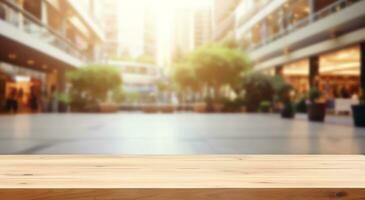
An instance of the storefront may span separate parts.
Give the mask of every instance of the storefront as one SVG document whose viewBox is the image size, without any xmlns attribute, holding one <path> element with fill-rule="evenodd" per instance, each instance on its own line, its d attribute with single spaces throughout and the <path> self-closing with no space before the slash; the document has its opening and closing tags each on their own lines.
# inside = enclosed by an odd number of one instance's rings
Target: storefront
<svg viewBox="0 0 365 200">
<path fill-rule="evenodd" d="M 335 99 L 339 98 L 348 99 L 358 99 L 360 94 L 360 46 L 354 46 L 348 48 L 328 53 L 320 56 L 320 65 L 318 77 L 318 83 L 319 87 L 326 95 L 328 99 Z"/>
<path fill-rule="evenodd" d="M 332 110 L 336 113 L 347 113 L 351 112 L 351 105 L 359 103 L 359 98 L 361 94 L 361 50 L 360 45 L 355 45 L 316 56 L 287 64 L 277 69 L 276 73 L 282 76 L 286 80 L 293 85 L 296 91 L 296 96 L 301 97 L 306 96 L 311 87 L 316 87 L 323 93 L 323 97 L 328 101 L 328 110 Z"/>
<path fill-rule="evenodd" d="M 287 81 L 295 88 L 297 97 L 300 98 L 305 97 L 308 92 L 310 88 L 309 77 L 309 62 L 306 58 L 305 60 L 300 60 L 290 64 L 284 65 L 280 72 L 284 79 Z"/>
<path fill-rule="evenodd" d="M 37 111 L 41 111 L 41 105 L 43 97 L 47 94 L 47 74 L 43 72 L 20 67 L 12 65 L 5 63 L 0 63 L 0 95 L 1 111 L 10 111 L 20 113 L 25 113 Z"/>
</svg>

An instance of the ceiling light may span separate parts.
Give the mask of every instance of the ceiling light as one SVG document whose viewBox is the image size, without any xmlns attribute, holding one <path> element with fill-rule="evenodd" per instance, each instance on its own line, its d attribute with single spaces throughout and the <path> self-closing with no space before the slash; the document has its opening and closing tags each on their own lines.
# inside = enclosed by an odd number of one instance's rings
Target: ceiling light
<svg viewBox="0 0 365 200">
<path fill-rule="evenodd" d="M 27 63 L 29 65 L 34 65 L 35 61 L 33 60 L 28 60 Z"/>
<path fill-rule="evenodd" d="M 47 69 L 48 67 L 48 66 L 44 64 L 45 65 L 42 65 L 43 70 L 44 69 Z"/>
<path fill-rule="evenodd" d="M 17 75 L 15 77 L 15 81 L 18 82 L 30 82 L 31 78 L 29 76 L 25 76 Z"/>
<path fill-rule="evenodd" d="M 12 54 L 8 54 L 9 59 L 13 60 L 17 58 L 17 55 L 14 53 L 10 53 Z"/>
</svg>

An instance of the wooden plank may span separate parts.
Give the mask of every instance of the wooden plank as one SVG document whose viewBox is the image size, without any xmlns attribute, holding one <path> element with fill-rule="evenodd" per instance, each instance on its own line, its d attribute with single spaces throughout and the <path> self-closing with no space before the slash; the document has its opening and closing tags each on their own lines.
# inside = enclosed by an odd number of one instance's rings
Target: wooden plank
<svg viewBox="0 0 365 200">
<path fill-rule="evenodd" d="M 237 200 L 259 200 L 263 199 L 286 200 L 316 199 L 323 200 L 334 199 L 365 200 L 365 156 L 255 156 L 225 155 L 219 156 L 211 155 L 209 156 L 0 156 L 0 199 L 22 200 L 35 199 L 59 200 L 64 199 L 78 200 L 83 199 L 130 200 L 191 199 L 218 200 L 222 199 Z"/>
<path fill-rule="evenodd" d="M 1 199 L 8 200 L 330 200 L 334 199 L 347 200 L 364 200 L 364 190 L 360 189 L 277 189 L 58 189 L 54 190 L 36 189 L 30 190 L 1 190 L 0 195 Z"/>
</svg>

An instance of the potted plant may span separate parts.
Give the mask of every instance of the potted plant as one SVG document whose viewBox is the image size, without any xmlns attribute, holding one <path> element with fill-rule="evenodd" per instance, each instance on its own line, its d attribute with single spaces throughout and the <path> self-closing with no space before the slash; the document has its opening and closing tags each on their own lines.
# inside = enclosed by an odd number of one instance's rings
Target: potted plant
<svg viewBox="0 0 365 200">
<path fill-rule="evenodd" d="M 295 110 L 293 105 L 291 101 L 289 100 L 284 103 L 283 108 L 281 112 L 281 117 L 285 119 L 293 119 L 295 116 Z"/>
<path fill-rule="evenodd" d="M 116 109 L 116 105 L 105 105 L 105 102 L 108 102 L 110 93 L 120 88 L 123 82 L 121 74 L 119 69 L 113 66 L 99 64 L 83 66 L 76 70 L 69 71 L 67 74 L 67 77 L 70 84 L 70 92 L 72 99 L 72 103 L 73 109 L 83 112 L 109 112 Z"/>
<path fill-rule="evenodd" d="M 99 112 L 104 113 L 115 113 L 119 111 L 119 107 L 118 104 L 114 103 L 110 103 L 110 102 L 108 103 L 100 103 L 99 106 Z"/>
<path fill-rule="evenodd" d="M 199 113 L 204 113 L 208 112 L 208 107 L 206 102 L 198 102 L 200 103 L 195 103 L 193 107 L 194 112 Z"/>
<path fill-rule="evenodd" d="M 171 105 L 167 104 L 169 105 L 161 105 L 160 107 L 160 111 L 163 113 L 174 113 L 175 111 L 175 106 Z"/>
<path fill-rule="evenodd" d="M 299 113 L 307 113 L 307 108 L 306 97 L 301 97 L 296 103 L 296 111 Z"/>
<path fill-rule="evenodd" d="M 279 76 L 277 76 L 273 78 L 273 86 L 275 90 L 276 99 L 279 101 L 279 105 L 282 104 L 281 113 L 282 118 L 289 119 L 290 119 L 294 118 L 295 114 L 295 110 L 292 102 L 291 93 L 293 90 L 293 89 L 292 85 L 287 82 L 282 78 Z"/>
<path fill-rule="evenodd" d="M 211 105 L 212 107 L 212 111 L 215 113 L 219 113 L 223 112 L 224 108 L 224 103 L 225 99 L 223 98 L 215 100 L 214 100 Z"/>
<path fill-rule="evenodd" d="M 324 122 L 325 120 L 326 110 L 326 106 L 325 102 L 321 102 L 320 100 L 323 94 L 322 93 L 318 88 L 314 87 L 309 92 L 309 99 L 310 101 L 308 107 L 308 117 L 309 121 L 318 122 Z"/>
<path fill-rule="evenodd" d="M 149 105 L 145 105 L 143 108 L 143 112 L 148 114 L 157 113 L 159 112 L 159 109 L 157 105 L 155 104 L 147 104 Z"/>
<path fill-rule="evenodd" d="M 125 96 L 122 89 L 120 88 L 116 88 L 108 94 L 108 101 L 107 101 L 100 103 L 99 104 L 99 111 L 102 113 L 115 113 L 119 111 L 120 110 L 120 106 L 123 102 L 125 100 Z"/>
<path fill-rule="evenodd" d="M 239 99 L 236 99 L 235 103 L 237 107 L 237 112 L 246 113 L 247 111 L 245 98 L 241 97 L 237 98 Z"/>
<path fill-rule="evenodd" d="M 354 123 L 356 127 L 365 127 L 365 89 L 364 89 L 360 98 L 360 104 L 358 105 L 353 105 L 352 108 L 353 117 Z"/>
<path fill-rule="evenodd" d="M 252 73 L 250 73 L 244 76 L 242 81 L 242 85 L 245 92 L 245 102 L 246 108 L 249 113 L 260 111 L 260 104 L 265 101 L 269 103 L 273 101 L 274 96 L 275 92 L 272 82 L 272 77 L 256 72 Z"/>
<path fill-rule="evenodd" d="M 57 93 L 58 108 L 58 112 L 60 113 L 64 113 L 68 112 L 70 103 L 71 103 L 71 99 L 69 95 L 65 93 L 59 93 L 58 95 Z"/>
<path fill-rule="evenodd" d="M 224 104 L 223 112 L 228 113 L 238 113 L 243 111 L 242 107 L 244 107 L 244 99 L 241 97 L 237 97 L 237 98 L 233 100 L 229 99 L 225 99 L 223 104 Z"/>
<path fill-rule="evenodd" d="M 260 112 L 265 113 L 269 113 L 270 111 L 271 106 L 271 102 L 267 101 L 262 101 L 260 104 L 259 108 Z"/>
</svg>

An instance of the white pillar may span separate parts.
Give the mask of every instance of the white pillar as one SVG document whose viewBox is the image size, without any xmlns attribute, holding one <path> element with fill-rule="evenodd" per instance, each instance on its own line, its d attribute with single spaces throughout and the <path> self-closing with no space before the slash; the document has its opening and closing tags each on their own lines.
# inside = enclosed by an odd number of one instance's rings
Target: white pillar
<svg viewBox="0 0 365 200">
<path fill-rule="evenodd" d="M 19 12 L 16 17 L 17 23 L 19 29 L 23 29 L 24 27 L 24 19 L 23 14 Z M 22 9 L 24 9 L 24 0 L 17 0 L 17 5 Z"/>
<path fill-rule="evenodd" d="M 308 2 L 310 10 L 309 14 L 310 16 L 310 20 L 312 23 L 315 19 L 314 20 L 315 8 L 315 4 L 314 0 L 308 0 Z"/>
<path fill-rule="evenodd" d="M 41 6 L 40 4 L 41 14 L 41 21 L 43 24 L 48 26 L 48 13 L 47 4 L 45 0 L 41 0 Z"/>
</svg>

